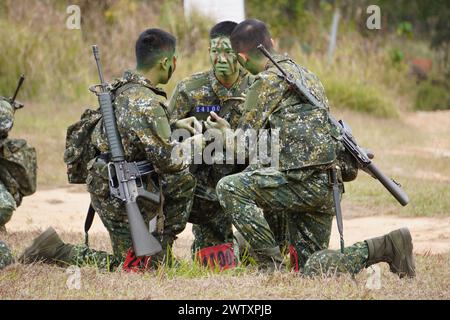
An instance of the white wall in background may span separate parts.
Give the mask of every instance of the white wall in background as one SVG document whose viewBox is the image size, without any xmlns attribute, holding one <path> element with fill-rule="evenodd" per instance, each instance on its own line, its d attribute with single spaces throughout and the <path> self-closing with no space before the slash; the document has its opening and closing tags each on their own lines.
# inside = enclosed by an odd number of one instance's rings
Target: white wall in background
<svg viewBox="0 0 450 320">
<path fill-rule="evenodd" d="M 184 7 L 185 15 L 189 16 L 192 11 L 195 10 L 200 13 L 213 18 L 217 22 L 228 20 L 234 21 L 238 23 L 245 19 L 244 0 L 184 0 Z"/>
</svg>

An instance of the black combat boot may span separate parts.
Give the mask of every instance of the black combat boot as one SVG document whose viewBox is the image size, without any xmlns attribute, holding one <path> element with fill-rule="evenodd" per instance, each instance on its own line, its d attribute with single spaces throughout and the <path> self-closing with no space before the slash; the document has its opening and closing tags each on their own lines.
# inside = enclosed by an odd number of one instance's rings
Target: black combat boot
<svg viewBox="0 0 450 320">
<path fill-rule="evenodd" d="M 63 265 L 69 265 L 73 263 L 74 250 L 74 246 L 69 244 L 65 244 L 60 238 L 54 229 L 50 227 L 33 240 L 32 245 L 25 249 L 19 258 L 19 262 L 26 264 L 41 261 L 48 263 L 55 263 Z"/>
<path fill-rule="evenodd" d="M 415 277 L 415 263 L 413 253 L 413 247 L 411 235 L 407 228 L 404 228 L 395 230 L 383 236 L 366 240 L 365 241 L 368 247 L 369 255 L 366 267 L 379 262 L 387 262 L 390 267 L 390 271 L 397 274 L 402 278 L 406 275 L 411 278 Z"/>
</svg>

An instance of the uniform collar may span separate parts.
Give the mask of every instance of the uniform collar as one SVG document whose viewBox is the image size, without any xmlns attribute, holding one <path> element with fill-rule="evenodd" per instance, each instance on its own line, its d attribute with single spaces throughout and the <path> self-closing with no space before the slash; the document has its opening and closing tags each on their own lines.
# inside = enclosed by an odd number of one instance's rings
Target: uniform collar
<svg viewBox="0 0 450 320">
<path fill-rule="evenodd" d="M 235 82 L 229 89 L 224 86 L 219 82 L 214 73 L 214 69 L 211 69 L 209 73 L 209 78 L 212 89 L 218 98 L 222 100 L 229 98 L 234 96 L 236 89 L 239 89 L 243 80 L 247 74 L 247 72 L 240 67 L 239 68 L 239 75 L 236 81 Z"/>
<path fill-rule="evenodd" d="M 150 89 L 157 94 L 166 97 L 166 93 L 160 88 L 154 85 L 150 80 L 146 78 L 141 74 L 137 71 L 133 70 L 126 70 L 123 75 L 121 79 L 119 79 L 122 85 L 126 83 L 130 83 L 130 82 L 139 84 L 146 87 Z"/>
<path fill-rule="evenodd" d="M 278 63 L 286 61 L 291 60 L 289 56 L 287 54 L 281 55 L 283 54 L 273 54 L 272 56 L 274 60 Z M 269 60 L 268 60 L 265 66 L 265 70 L 267 70 L 275 65 Z"/>
</svg>

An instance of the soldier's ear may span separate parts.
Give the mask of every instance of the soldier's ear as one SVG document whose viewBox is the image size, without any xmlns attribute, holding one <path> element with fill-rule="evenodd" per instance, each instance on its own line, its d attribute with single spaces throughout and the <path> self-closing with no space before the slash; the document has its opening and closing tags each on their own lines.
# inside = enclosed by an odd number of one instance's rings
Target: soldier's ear
<svg viewBox="0 0 450 320">
<path fill-rule="evenodd" d="M 238 53 L 238 56 L 245 62 L 247 62 L 248 59 L 248 55 L 245 53 Z"/>
<path fill-rule="evenodd" d="M 273 47 L 275 48 L 275 42 L 273 38 L 271 38 L 271 42 Z"/>
<path fill-rule="evenodd" d="M 163 70 L 164 70 L 168 69 L 170 62 L 168 58 L 169 57 L 166 57 L 162 58 L 162 59 L 160 63 Z"/>
</svg>

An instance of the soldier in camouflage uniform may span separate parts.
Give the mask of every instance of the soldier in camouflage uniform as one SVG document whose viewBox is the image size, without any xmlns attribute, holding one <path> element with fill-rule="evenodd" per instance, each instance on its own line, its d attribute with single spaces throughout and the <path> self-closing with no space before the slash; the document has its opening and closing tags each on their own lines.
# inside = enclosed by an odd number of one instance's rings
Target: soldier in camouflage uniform
<svg viewBox="0 0 450 320">
<path fill-rule="evenodd" d="M 172 156 L 172 150 L 178 142 L 170 142 L 171 133 L 168 115 L 165 104 L 165 93 L 155 86 L 160 83 L 167 83 L 175 69 L 176 62 L 175 51 L 175 38 L 166 32 L 158 29 L 150 29 L 143 32 L 136 43 L 137 71 L 128 71 L 119 79 L 112 83 L 112 87 L 116 88 L 114 105 L 117 124 L 124 148 L 127 162 L 147 160 L 152 163 L 160 181 L 165 200 L 163 209 L 165 218 L 163 233 L 156 236 L 162 241 L 163 252 L 152 258 L 152 263 L 160 262 L 171 247 L 177 235 L 185 228 L 192 203 L 195 180 L 188 170 L 188 165 L 182 162 L 175 162 Z M 96 251 L 83 246 L 76 246 L 62 243 L 53 229 L 49 229 L 39 236 L 31 247 L 27 249 L 20 259 L 27 262 L 37 258 L 49 261 L 57 260 L 71 264 L 93 263 L 102 268 L 114 268 L 123 262 L 128 250 L 132 245 L 126 210 L 123 202 L 109 194 L 107 167 L 109 148 L 101 120 L 97 125 L 91 137 L 92 142 L 102 155 L 93 159 L 88 165 L 89 173 L 86 183 L 91 196 L 91 204 L 100 217 L 110 235 L 113 251 L 113 255 L 100 251 Z M 156 214 L 159 208 L 142 198 L 138 203 L 147 224 Z M 158 191 L 157 182 L 150 177 L 145 182 L 148 191 Z M 199 138 L 203 139 L 202 135 L 196 135 L 195 139 Z"/>
<path fill-rule="evenodd" d="M 414 263 L 411 237 L 407 229 L 396 230 L 385 236 L 360 242 L 346 249 L 344 254 L 334 251 L 321 251 L 328 248 L 332 220 L 335 213 L 331 186 L 328 173 L 331 164 L 335 162 L 339 148 L 332 136 L 332 129 L 328 120 L 329 107 L 322 85 L 317 77 L 307 69 L 298 65 L 286 56 L 274 54 L 274 59 L 297 80 L 301 81 L 318 100 L 322 103 L 323 107 L 315 107 L 302 101 L 299 96 L 289 89 L 287 84 L 280 76 L 277 68 L 255 48 L 262 43 L 268 50 L 273 52 L 273 41 L 264 23 L 257 20 L 246 20 L 235 28 L 230 39 L 241 64 L 258 77 L 248 91 L 244 107 L 244 114 L 237 128 L 244 130 L 249 129 L 258 130 L 264 128 L 279 129 L 279 167 L 263 167 L 252 169 L 221 179 L 217 186 L 217 194 L 226 214 L 231 216 L 234 224 L 256 253 L 262 266 L 271 270 L 282 263 L 281 255 L 273 234 L 264 217 L 263 211 L 286 212 L 289 217 L 288 223 L 292 258 L 301 271 L 311 275 L 323 272 L 341 271 L 355 273 L 371 264 L 382 261 L 389 262 L 392 271 L 402 275 L 414 276 Z M 208 121 L 208 127 L 224 129 L 228 123 L 213 113 L 215 122 Z"/>
<path fill-rule="evenodd" d="M 209 52 L 212 69 L 208 71 L 197 73 L 183 80 L 178 84 L 170 101 L 169 108 L 172 123 L 178 128 L 183 128 L 192 131 L 196 128 L 190 127 L 188 121 L 194 117 L 200 121 L 206 121 L 210 111 L 215 111 L 230 123 L 231 128 L 235 128 L 242 113 L 240 109 L 241 104 L 244 100 L 244 91 L 253 83 L 253 78 L 245 69 L 240 68 L 236 56 L 231 48 L 230 35 L 237 23 L 229 21 L 224 21 L 214 25 L 210 32 L 210 43 Z M 229 216 L 224 215 L 215 191 L 216 184 L 224 176 L 242 171 L 246 165 L 215 164 L 211 165 L 203 164 L 193 164 L 190 169 L 197 179 L 197 184 L 192 211 L 189 220 L 193 224 L 194 241 L 192 245 L 192 252 L 194 253 L 201 249 L 233 241 L 232 224 Z M 269 220 L 269 224 L 276 230 L 276 221 Z M 285 232 L 274 231 L 277 235 L 284 236 Z M 270 215 L 266 219 L 270 219 L 274 216 Z"/>
<path fill-rule="evenodd" d="M 16 100 L 12 103 L 7 99 L 0 97 L 0 232 L 6 232 L 5 224 L 11 219 L 13 212 L 21 203 L 23 197 L 33 194 L 36 189 L 36 172 L 37 168 L 36 153 L 35 149 L 29 146 L 24 139 L 12 139 L 8 138 L 8 132 L 13 128 L 15 110 L 24 106 Z"/>
<path fill-rule="evenodd" d="M 8 191 L 2 182 L 0 180 L 0 233 L 5 232 L 6 230 L 5 225 L 10 219 L 14 210 L 16 209 L 16 203 L 14 198 Z M 6 99 L 0 97 L 0 149 L 1 149 L 11 127 L 12 129 L 14 117 L 14 109 Z M 0 269 L 2 269 L 13 262 L 13 258 L 9 248 L 4 242 L 0 240 Z"/>
</svg>

